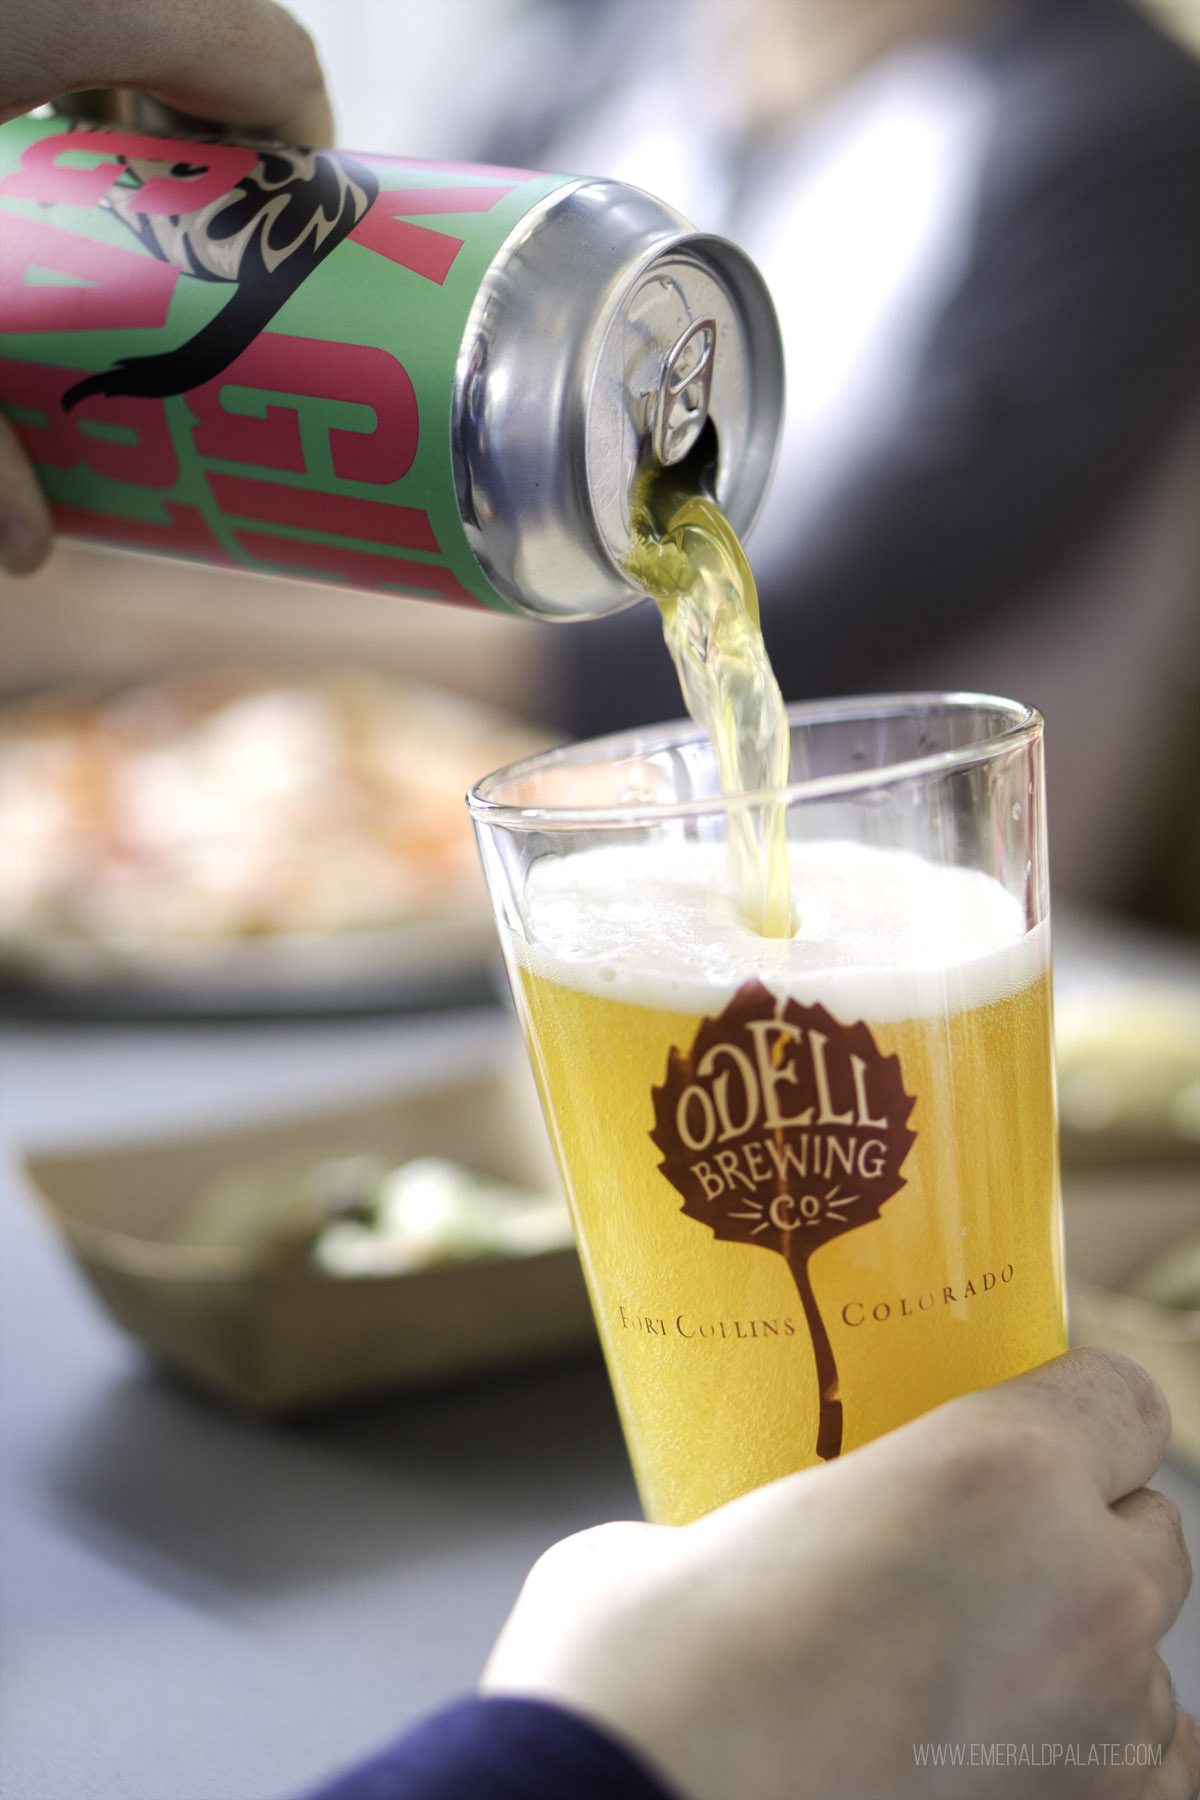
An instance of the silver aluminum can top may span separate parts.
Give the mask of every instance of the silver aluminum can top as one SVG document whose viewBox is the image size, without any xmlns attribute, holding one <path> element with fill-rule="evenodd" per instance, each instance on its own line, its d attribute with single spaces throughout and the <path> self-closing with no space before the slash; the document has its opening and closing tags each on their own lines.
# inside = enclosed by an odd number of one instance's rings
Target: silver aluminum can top
<svg viewBox="0 0 1200 1800">
<path fill-rule="evenodd" d="M 646 459 L 677 464 L 694 451 L 712 464 L 710 490 L 740 536 L 748 530 L 766 492 L 783 422 L 783 355 L 778 325 L 763 279 L 743 252 L 726 240 L 696 232 L 681 215 L 639 190 L 610 180 L 581 180 L 556 191 L 522 219 L 487 271 L 466 327 L 456 370 L 452 433 L 457 499 L 469 541 L 490 582 L 514 609 L 542 619 L 583 619 L 619 610 L 642 594 L 623 567 L 632 547 L 632 507 L 636 478 Z"/>
</svg>

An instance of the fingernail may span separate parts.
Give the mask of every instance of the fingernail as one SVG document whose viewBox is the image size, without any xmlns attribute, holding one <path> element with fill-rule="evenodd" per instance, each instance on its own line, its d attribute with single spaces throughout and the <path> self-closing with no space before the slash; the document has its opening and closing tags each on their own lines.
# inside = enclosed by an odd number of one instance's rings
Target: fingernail
<svg viewBox="0 0 1200 1800">
<path fill-rule="evenodd" d="M 25 516 L 7 508 L 0 508 L 0 564 L 11 573 L 24 573 L 36 567 L 41 560 L 43 549 L 41 535 Z"/>
</svg>

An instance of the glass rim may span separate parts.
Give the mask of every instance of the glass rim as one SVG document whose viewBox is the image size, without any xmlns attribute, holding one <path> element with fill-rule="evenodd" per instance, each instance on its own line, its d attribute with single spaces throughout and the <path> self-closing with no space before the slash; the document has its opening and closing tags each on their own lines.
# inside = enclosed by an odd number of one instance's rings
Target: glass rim
<svg viewBox="0 0 1200 1800">
<path fill-rule="evenodd" d="M 1042 714 L 1032 705 L 985 693 L 931 690 L 800 702 L 787 706 L 788 727 L 827 723 L 990 710 L 1006 717 L 1004 728 L 957 747 L 838 774 L 803 779 L 778 788 L 731 796 L 718 793 L 663 801 L 632 800 L 624 804 L 521 805 L 493 797 L 496 791 L 550 766 L 593 765 L 633 753 L 644 755 L 707 741 L 705 732 L 690 719 L 636 728 L 563 745 L 522 758 L 481 778 L 467 791 L 467 804 L 474 822 L 516 831 L 574 830 L 714 815 L 753 807 L 837 798 L 982 763 L 1036 738 L 1044 726 Z"/>
</svg>

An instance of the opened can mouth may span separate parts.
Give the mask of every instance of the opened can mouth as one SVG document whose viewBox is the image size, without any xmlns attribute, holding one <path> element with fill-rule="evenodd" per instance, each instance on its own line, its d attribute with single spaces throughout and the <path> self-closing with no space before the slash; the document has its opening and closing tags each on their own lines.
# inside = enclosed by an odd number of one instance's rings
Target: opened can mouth
<svg viewBox="0 0 1200 1800">
<path fill-rule="evenodd" d="M 726 240 L 695 232 L 681 215 L 640 191 L 615 182 L 580 180 L 547 197 L 503 246 L 480 288 L 460 350 L 452 416 L 452 442 L 460 511 L 473 550 L 490 582 L 516 610 L 547 619 L 598 617 L 642 597 L 624 566 L 633 548 L 633 490 L 648 461 L 691 469 L 741 535 L 750 529 L 770 481 L 783 420 L 783 356 L 778 324 L 763 280 L 745 254 Z"/>
</svg>

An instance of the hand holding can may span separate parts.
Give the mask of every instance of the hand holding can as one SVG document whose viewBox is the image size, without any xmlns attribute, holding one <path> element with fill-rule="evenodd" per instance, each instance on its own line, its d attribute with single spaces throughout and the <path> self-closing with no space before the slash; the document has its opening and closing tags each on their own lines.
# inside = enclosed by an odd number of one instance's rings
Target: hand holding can
<svg viewBox="0 0 1200 1800">
<path fill-rule="evenodd" d="M 735 245 L 698 233 L 673 209 L 622 183 L 514 169 L 192 137 L 163 137 L 77 121 L 27 117 L 0 126 L 0 400 L 35 469 L 59 530 L 130 549 L 548 618 L 592 617 L 636 601 L 642 592 L 628 572 L 636 480 L 647 459 L 689 465 L 741 532 L 749 526 L 767 485 L 782 417 L 782 354 L 772 306 L 755 268 Z"/>
<path fill-rule="evenodd" d="M 38 7 L 14 6 L 4 19 L 5 59 L 0 74 L 0 123 L 58 98 L 70 89 L 94 91 L 120 83 L 110 100 L 127 112 L 151 97 L 204 119 L 301 142 L 329 142 L 333 124 L 320 64 L 309 36 L 288 11 L 269 0 L 200 0 L 182 9 L 169 0 L 138 0 L 137 6 L 94 6 L 74 0 L 42 0 Z M 53 529 L 49 508 L 18 436 L 0 413 L 0 563 L 14 573 L 28 573 L 48 555 Z"/>
</svg>

